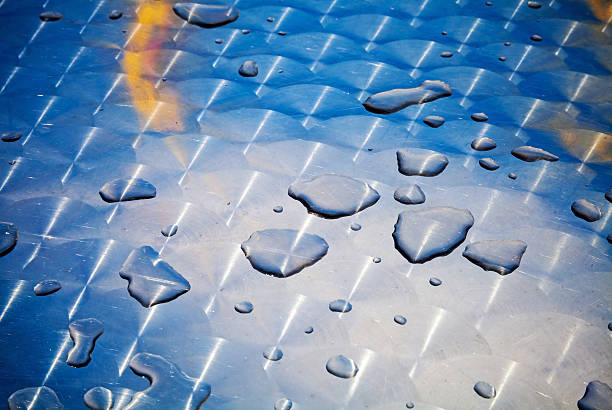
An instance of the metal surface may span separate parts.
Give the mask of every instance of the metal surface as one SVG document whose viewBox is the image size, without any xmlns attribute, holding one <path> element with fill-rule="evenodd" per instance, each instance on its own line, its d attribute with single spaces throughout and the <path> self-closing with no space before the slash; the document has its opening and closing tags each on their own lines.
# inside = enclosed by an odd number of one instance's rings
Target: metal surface
<svg viewBox="0 0 612 410">
<path fill-rule="evenodd" d="M 187 24 L 173 13 L 170 1 L 0 0 L 0 132 L 23 131 L 20 141 L 0 143 L 0 221 L 14 223 L 19 232 L 18 245 L 0 260 L 0 401 L 21 388 L 44 385 L 53 389 L 67 409 L 85 408 L 83 394 L 94 387 L 140 391 L 149 383 L 129 370 L 130 359 L 142 351 L 163 356 L 192 378 L 213 388 L 204 409 L 272 409 L 279 398 L 290 398 L 296 409 L 401 409 L 411 400 L 420 408 L 574 408 L 592 379 L 612 384 L 610 244 L 612 206 L 603 196 L 612 186 L 612 58 L 608 3 L 546 0 L 540 9 L 529 8 L 525 0 L 466 1 L 235 0 L 241 17 L 224 27 L 207 29 Z M 393 227 L 401 210 L 448 206 L 470 210 L 475 220 L 465 242 L 449 255 L 413 265 L 394 248 Z M 321 236 L 330 246 L 320 261 L 289 278 L 278 278 L 255 271 L 239 247 L 253 232 L 268 229 L 293 229 Z M 340 219 L 321 219 L 286 194 L 291 182 L 331 172 L 366 181 L 382 195 L 376 205 Z M 189 282 L 192 289 L 174 300 L 147 308 L 131 297 L 119 273 L 131 250 L 148 245 Z M 373 93 L 417 86 L 426 79 L 445 81 L 454 95 L 384 116 L 370 113 L 360 104 Z M 523 240 L 528 246 L 519 268 L 505 277 L 482 269 L 460 255 L 467 243 L 491 239 Z M 397 171 L 397 148 L 422 148 L 440 151 L 450 160 L 446 171 L 435 177 L 404 176 Z M 105 327 L 86 366 L 77 368 L 65 364 L 70 348 L 69 323 L 84 318 L 97 318 Z M 115 204 L 103 202 L 97 191 L 115 178 L 142 178 L 156 186 L 156 198 Z M 344 380 L 326 372 L 326 360 L 342 353 L 360 366 L 356 377 Z M 559 162 L 522 162 L 509 152 L 520 145 L 533 145 L 560 156 Z M 423 205 L 405 205 L 393 200 L 395 188 L 417 182 L 427 197 Z M 604 217 L 591 224 L 573 215 L 570 204 L 584 197 L 599 206 Z M 37 297 L 32 288 L 44 278 L 61 281 L 61 291 Z M 498 148 L 485 153 L 473 150 L 469 143 L 479 135 L 495 139 Z M 494 385 L 498 396 L 489 400 L 477 396 L 472 387 L 480 380 Z M 238 69 L 245 60 L 256 60 L 260 72 L 255 78 L 240 77 Z M 336 298 L 351 301 L 352 312 L 332 313 L 327 305 Z M 421 122 L 429 114 L 443 115 L 447 122 L 435 130 Z M 281 361 L 267 361 L 261 353 L 271 345 L 283 350 Z M 61 21 L 42 22 L 37 15 L 44 10 L 60 11 Z M 489 172 L 477 164 L 482 157 L 492 157 L 501 167 Z M 233 306 L 246 299 L 255 305 L 251 314 L 238 314 Z M 163 237 L 159 231 L 175 222 L 179 228 L 175 236 Z M 489 115 L 483 124 L 469 118 L 476 111 Z M 185 407 L 185 396 L 173 397 L 176 409 Z M 114 8 L 124 13 L 117 21 L 107 17 Z M 392 320 L 399 313 L 408 319 L 403 327 Z M 429 285 L 430 276 L 443 280 L 440 286 Z"/>
</svg>

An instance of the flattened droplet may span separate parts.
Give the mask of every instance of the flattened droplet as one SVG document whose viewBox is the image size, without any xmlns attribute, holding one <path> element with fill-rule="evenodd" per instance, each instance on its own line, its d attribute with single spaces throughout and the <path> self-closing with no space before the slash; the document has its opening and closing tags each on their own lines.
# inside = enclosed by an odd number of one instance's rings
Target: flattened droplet
<svg viewBox="0 0 612 410">
<path fill-rule="evenodd" d="M 175 299 L 190 290 L 190 283 L 167 263 L 159 258 L 159 254 L 149 246 L 145 246 L 132 251 L 124 263 L 119 273 L 121 277 L 129 281 L 128 287 L 128 291 L 131 296 L 141 303 L 143 307 L 149 307 Z"/>
<path fill-rule="evenodd" d="M 422 190 L 419 186 L 415 184 L 411 184 L 397 188 L 394 193 L 394 199 L 399 202 L 403 204 L 420 204 L 424 203 L 426 199 L 425 195 Z"/>
<path fill-rule="evenodd" d="M 153 198 L 156 196 L 156 188 L 144 179 L 136 178 L 134 179 L 116 179 L 108 182 L 100 189 L 99 194 L 103 200 L 110 203 Z"/>
<path fill-rule="evenodd" d="M 424 118 L 423 122 L 427 125 L 433 128 L 437 128 L 441 126 L 445 123 L 445 119 L 443 117 L 435 115 L 429 115 Z"/>
<path fill-rule="evenodd" d="M 47 22 L 51 22 L 60 20 L 64 17 L 61 13 L 54 11 L 44 11 L 39 14 L 40 21 L 41 20 Z"/>
<path fill-rule="evenodd" d="M 486 399 L 490 399 L 495 397 L 496 395 L 496 391 L 494 387 L 490 384 L 483 381 L 478 381 L 474 386 L 474 391 L 480 396 Z"/>
<path fill-rule="evenodd" d="M 72 349 L 68 353 L 66 363 L 71 366 L 76 367 L 82 367 L 87 365 L 91 359 L 91 354 L 94 348 L 96 340 L 103 334 L 104 330 L 103 324 L 98 320 L 94 318 L 88 318 L 72 322 L 69 326 L 69 333 L 74 345 Z"/>
<path fill-rule="evenodd" d="M 528 4 L 528 7 L 533 9 L 537 9 L 541 8 L 542 5 L 539 2 L 535 1 L 528 1 L 527 6 Z"/>
<path fill-rule="evenodd" d="M 97 386 L 87 391 L 84 396 L 84 401 L 87 407 L 92 410 L 110 410 L 113 406 L 113 397 L 112 393 L 109 389 L 99 386 Z"/>
<path fill-rule="evenodd" d="M 383 260 L 379 257 L 374 257 L 373 256 L 372 261 L 377 264 L 381 262 Z"/>
<path fill-rule="evenodd" d="M 244 77 L 254 77 L 258 75 L 258 67 L 256 62 L 252 60 L 249 60 L 242 63 L 239 69 L 239 74 Z"/>
<path fill-rule="evenodd" d="M 406 408 L 411 409 L 413 409 L 415 406 L 413 402 L 407 402 L 406 404 Z"/>
<path fill-rule="evenodd" d="M 161 234 L 166 237 L 170 237 L 175 235 L 176 234 L 178 230 L 178 226 L 174 224 L 170 224 L 172 225 L 169 225 L 165 228 L 161 230 Z"/>
<path fill-rule="evenodd" d="M 463 209 L 458 209 L 450 207 L 436 207 L 426 209 L 400 212 L 393 235 L 396 249 L 412 263 L 423 263 L 436 257 L 445 255 L 449 253 L 465 240 L 468 231 L 474 223 L 474 219 L 470 211 Z"/>
<path fill-rule="evenodd" d="M 430 285 L 431 285 L 435 287 L 439 286 L 443 283 L 442 282 L 439 278 L 433 277 L 432 276 L 429 280 Z"/>
<path fill-rule="evenodd" d="M 539 35 L 535 34 L 531 36 L 530 39 L 535 42 L 540 42 L 544 39 Z"/>
<path fill-rule="evenodd" d="M 328 243 L 322 238 L 313 234 L 304 233 L 294 230 L 283 230 L 272 229 L 254 232 L 248 240 L 242 243 L 241 248 L 253 267 L 262 273 L 281 278 L 289 277 L 312 265 L 321 259 L 328 252 Z"/>
<path fill-rule="evenodd" d="M 518 176 L 514 173 L 509 173 L 508 176 L 510 179 L 515 180 L 517 177 Z"/>
<path fill-rule="evenodd" d="M 2 134 L 1 139 L 5 142 L 13 142 L 17 141 L 21 138 L 23 134 L 21 132 L 17 131 L 10 131 Z"/>
<path fill-rule="evenodd" d="M 484 122 L 488 120 L 488 116 L 484 113 L 480 112 L 481 113 L 475 113 L 471 114 L 471 119 L 477 122 Z"/>
<path fill-rule="evenodd" d="M 581 410 L 595 410 L 612 409 L 612 390 L 609 385 L 600 381 L 590 381 L 587 386 L 584 395 L 577 403 L 578 408 Z"/>
<path fill-rule="evenodd" d="M 346 379 L 354 377 L 359 371 L 357 364 L 353 360 L 342 355 L 337 355 L 329 359 L 326 364 L 326 368 L 329 373 L 340 378 L 344 378 Z"/>
<path fill-rule="evenodd" d="M 512 273 L 515 269 L 519 267 L 522 257 L 528 245 L 525 242 L 518 240 L 488 240 L 484 241 L 476 242 L 467 245 L 463 253 L 463 256 L 486 271 L 494 271 L 502 275 L 506 275 Z"/>
<path fill-rule="evenodd" d="M 124 410 L 176 409 L 193 410 L 199 409 L 207 400 L 211 393 L 211 386 L 207 383 L 196 380 L 187 376 L 173 363 L 161 356 L 148 353 L 139 353 L 130 360 L 129 366 L 136 375 L 144 377 L 151 383 L 150 387 L 143 391 L 136 393 Z"/>
<path fill-rule="evenodd" d="M 274 346 L 273 346 L 266 348 L 263 353 L 263 356 L 268 360 L 272 361 L 276 361 L 280 360 L 283 356 L 283 354 L 282 350 Z"/>
<path fill-rule="evenodd" d="M 594 222 L 600 219 L 602 216 L 601 210 L 597 206 L 591 202 L 584 199 L 579 199 L 581 200 L 574 201 L 571 206 L 571 209 L 574 215 L 588 222 Z"/>
<path fill-rule="evenodd" d="M 64 406 L 60 401 L 55 391 L 50 388 L 45 386 L 39 387 L 32 387 L 21 389 L 12 393 L 8 400 L 8 406 L 10 410 L 63 410 Z"/>
<path fill-rule="evenodd" d="M 491 158 L 484 158 L 479 160 L 479 165 L 483 168 L 487 170 L 492 171 L 496 170 L 500 167 L 498 163 L 496 162 Z"/>
<path fill-rule="evenodd" d="M 280 205 L 278 205 L 274 207 L 273 210 L 276 213 L 282 213 L 283 211 L 283 207 Z"/>
<path fill-rule="evenodd" d="M 219 39 L 215 39 L 215 43 L 217 44 L 221 44 L 223 43 L 223 39 L 217 38 Z"/>
<path fill-rule="evenodd" d="M 276 401 L 274 405 L 274 410 L 290 410 L 293 406 L 293 405 L 292 401 L 286 398 L 281 398 Z"/>
<path fill-rule="evenodd" d="M 559 157 L 549 152 L 542 149 L 531 146 L 521 146 L 516 148 L 511 151 L 512 155 L 521 160 L 528 162 L 534 162 L 540 160 L 544 160 L 553 162 L 558 161 Z"/>
<path fill-rule="evenodd" d="M 251 302 L 247 301 L 243 301 L 239 303 L 237 303 L 234 307 L 234 308 L 238 313 L 247 314 L 252 312 L 253 310 L 253 305 Z"/>
<path fill-rule="evenodd" d="M 307 208 L 309 212 L 325 218 L 338 218 L 354 214 L 375 204 L 380 197 L 379 193 L 368 184 L 359 180 L 344 176 L 332 174 L 324 174 L 316 177 L 310 180 L 297 181 L 290 185 L 288 191 L 289 196 L 299 201 Z"/>
<path fill-rule="evenodd" d="M 109 15 L 109 19 L 114 20 L 120 19 L 123 15 L 122 11 L 118 10 L 114 9 L 116 10 L 112 10 Z"/>
<path fill-rule="evenodd" d="M 338 299 L 329 303 L 329 308 L 332 312 L 345 313 L 350 312 L 352 309 L 352 304 L 349 302 L 343 299 Z"/>
<path fill-rule="evenodd" d="M 56 280 L 45 280 L 37 283 L 33 290 L 36 296 L 44 296 L 49 295 L 58 291 L 61 289 L 61 283 Z"/>
<path fill-rule="evenodd" d="M 416 175 L 430 177 L 435 176 L 443 172 L 448 164 L 448 160 L 446 156 L 434 151 L 424 150 L 399 149 L 396 154 L 397 155 L 398 167 L 399 172 L 404 175 L 411 176 Z"/>
<path fill-rule="evenodd" d="M 350 229 L 354 231 L 358 231 L 362 228 L 360 224 L 356 223 L 352 223 L 350 226 Z"/>
<path fill-rule="evenodd" d="M 218 27 L 235 21 L 239 16 L 239 12 L 236 8 L 225 5 L 202 4 L 190 3 L 177 3 L 172 7 L 175 14 L 189 23 L 206 28 Z"/>
<path fill-rule="evenodd" d="M 435 81 L 425 80 L 419 87 L 407 89 L 395 89 L 375 94 L 367 98 L 363 105 L 369 112 L 380 114 L 390 114 L 398 111 L 411 105 L 427 103 L 438 99 L 452 95 L 452 90 L 449 85 L 441 81 Z"/>
<path fill-rule="evenodd" d="M 453 56 L 453 53 L 449 51 L 445 51 L 440 54 L 440 57 L 445 58 L 449 58 Z"/>
<path fill-rule="evenodd" d="M 471 143 L 471 147 L 475 150 L 480 151 L 488 151 L 493 149 L 496 148 L 496 143 L 493 139 L 486 137 L 479 137 L 474 139 Z"/>
<path fill-rule="evenodd" d="M 404 325 L 407 323 L 407 319 L 404 316 L 400 315 L 395 315 L 393 319 L 395 323 L 396 323 L 400 325 Z"/>
<path fill-rule="evenodd" d="M 17 243 L 18 237 L 18 232 L 16 227 L 12 223 L 4 222 L 0 222 L 0 257 L 1 257 L 9 253 L 13 250 Z"/>
</svg>

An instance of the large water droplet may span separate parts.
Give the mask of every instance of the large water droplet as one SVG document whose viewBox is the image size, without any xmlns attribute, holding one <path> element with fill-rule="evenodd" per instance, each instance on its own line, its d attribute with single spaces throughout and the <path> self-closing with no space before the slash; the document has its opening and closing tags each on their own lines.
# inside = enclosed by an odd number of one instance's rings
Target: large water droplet
<svg viewBox="0 0 612 410">
<path fill-rule="evenodd" d="M 149 246 L 145 246 L 132 251 L 124 263 L 119 273 L 121 277 L 129 281 L 128 288 L 129 294 L 141 303 L 141 305 L 147 308 L 157 304 L 167 302 L 176 298 L 190 290 L 190 283 L 167 263 L 159 258 L 159 254 Z"/>
<path fill-rule="evenodd" d="M 283 230 L 272 229 L 254 232 L 248 240 L 242 243 L 241 248 L 253 267 L 262 273 L 281 278 L 285 278 L 295 274 L 319 261 L 328 251 L 328 243 L 322 238 L 313 234 L 304 233 L 294 230 Z"/>
<path fill-rule="evenodd" d="M 253 310 L 253 305 L 251 302 L 247 301 L 243 301 L 238 303 L 234 306 L 234 308 L 238 313 L 247 314 L 252 312 Z"/>
<path fill-rule="evenodd" d="M 46 22 L 50 22 L 57 21 L 63 18 L 63 16 L 61 13 L 54 11 L 44 11 L 39 14 L 40 21 L 41 20 Z"/>
<path fill-rule="evenodd" d="M 599 220 L 602 216 L 601 210 L 594 204 L 590 202 L 585 199 L 580 199 L 572 203 L 571 208 L 572 212 L 578 217 L 588 222 L 593 222 Z"/>
<path fill-rule="evenodd" d="M 475 113 L 471 114 L 471 119 L 477 122 L 484 122 L 488 120 L 488 116 L 484 113 L 480 112 L 481 113 Z"/>
<path fill-rule="evenodd" d="M 480 396 L 487 399 L 491 399 L 491 398 L 495 397 L 496 393 L 495 387 L 490 384 L 483 381 L 478 381 L 474 386 L 474 391 Z"/>
<path fill-rule="evenodd" d="M 401 315 L 395 315 L 393 319 L 395 323 L 399 324 L 400 325 L 405 325 L 407 322 L 407 318 Z"/>
<path fill-rule="evenodd" d="M 10 410 L 63 410 L 64 408 L 57 395 L 51 388 L 44 386 L 39 387 L 31 387 L 22 389 L 12 393 L 8 400 L 8 406 Z"/>
<path fill-rule="evenodd" d="M 7 142 L 13 142 L 17 141 L 21 138 L 23 134 L 21 132 L 17 131 L 11 131 L 3 133 L 0 137 L 2 141 Z"/>
<path fill-rule="evenodd" d="M 399 202 L 405 204 L 420 204 L 424 203 L 426 199 L 425 195 L 422 190 L 419 186 L 415 184 L 411 184 L 397 188 L 394 193 L 394 199 Z"/>
<path fill-rule="evenodd" d="M 414 175 L 431 177 L 439 174 L 444 171 L 448 163 L 447 157 L 435 151 L 423 150 L 419 150 L 399 149 L 396 154 L 397 155 L 398 167 L 399 172 L 410 177 Z"/>
<path fill-rule="evenodd" d="M 578 401 L 577 405 L 580 410 L 595 410 L 612 409 L 612 390 L 609 385 L 600 381 L 590 381 L 587 386 L 583 397 Z"/>
<path fill-rule="evenodd" d="M 169 225 L 165 228 L 161 230 L 161 234 L 166 237 L 170 237 L 174 236 L 177 232 L 178 230 L 178 226 L 174 224 L 170 224 L 172 225 Z"/>
<path fill-rule="evenodd" d="M 350 312 L 352 309 L 352 304 L 349 302 L 343 299 L 338 299 L 329 303 L 329 308 L 332 312 L 345 313 Z"/>
<path fill-rule="evenodd" d="M 395 246 L 401 254 L 413 263 L 422 263 L 439 256 L 445 255 L 451 252 L 465 239 L 467 232 L 474 223 L 474 219 L 469 210 L 447 207 L 435 207 L 427 209 L 406 211 L 399 214 L 393 235 Z"/>
<path fill-rule="evenodd" d="M 519 267 L 522 257 L 527 247 L 525 242 L 518 240 L 488 240 L 484 241 L 476 242 L 467 245 L 462 255 L 475 264 L 487 271 L 494 271 L 502 275 L 506 275 L 512 273 L 515 269 Z"/>
<path fill-rule="evenodd" d="M 76 367 L 82 367 L 88 364 L 91 359 L 91 354 L 94 348 L 97 338 L 103 334 L 104 330 L 103 324 L 98 320 L 94 318 L 88 318 L 72 322 L 69 326 L 69 333 L 74 345 L 72 349 L 68 353 L 66 363 L 71 366 Z"/>
<path fill-rule="evenodd" d="M 274 405 L 274 410 L 290 410 L 293 406 L 293 405 L 292 401 L 286 398 L 281 398 L 276 401 Z"/>
<path fill-rule="evenodd" d="M 354 214 L 376 203 L 380 197 L 378 192 L 365 182 L 345 176 L 330 174 L 324 174 L 309 180 L 296 181 L 289 186 L 288 195 L 304 204 L 310 213 L 327 218 L 337 218 Z"/>
<path fill-rule="evenodd" d="M 521 160 L 528 162 L 532 162 L 540 160 L 544 160 L 554 162 L 560 158 L 555 155 L 542 149 L 530 146 L 521 146 L 516 148 L 511 151 L 512 155 Z"/>
<path fill-rule="evenodd" d="M 17 244 L 18 234 L 17 228 L 11 223 L 4 222 L 0 222 L 0 257 L 5 255 L 12 251 Z"/>
<path fill-rule="evenodd" d="M 471 143 L 471 147 L 475 150 L 480 151 L 488 151 L 493 149 L 496 148 L 496 143 L 493 139 L 486 137 L 479 137 L 474 139 Z"/>
<path fill-rule="evenodd" d="M 100 189 L 99 194 L 104 201 L 111 203 L 123 201 L 127 201 L 154 198 L 156 195 L 156 188 L 148 182 L 139 178 L 133 179 L 116 179 L 108 182 Z"/>
<path fill-rule="evenodd" d="M 89 389 L 85 394 L 83 399 L 87 407 L 92 410 L 110 410 L 113 406 L 113 399 L 112 392 L 108 389 L 100 386 Z"/>
<path fill-rule="evenodd" d="M 445 119 L 443 117 L 435 115 L 429 115 L 424 118 L 423 122 L 427 125 L 433 128 L 437 128 L 441 126 L 445 123 Z"/>
<path fill-rule="evenodd" d="M 268 360 L 272 361 L 276 361 L 280 360 L 283 356 L 283 354 L 282 350 L 274 346 L 273 346 L 266 348 L 263 353 L 263 356 Z"/>
<path fill-rule="evenodd" d="M 235 21 L 239 16 L 239 12 L 236 8 L 225 5 L 202 4 L 190 3 L 177 3 L 172 7 L 175 14 L 189 23 L 206 28 L 211 28 L 221 26 Z"/>
<path fill-rule="evenodd" d="M 326 368 L 329 373 L 338 377 L 347 379 L 355 376 L 359 370 L 357 364 L 353 360 L 342 355 L 337 355 L 329 359 L 326 364 Z"/>
<path fill-rule="evenodd" d="M 484 158 L 479 160 L 479 165 L 483 168 L 487 170 L 492 171 L 496 170 L 500 167 L 498 163 L 496 162 L 491 158 Z"/>
<path fill-rule="evenodd" d="M 407 89 L 395 89 L 375 94 L 367 98 L 363 105 L 368 111 L 379 114 L 390 114 L 398 111 L 411 105 L 427 103 L 443 97 L 451 96 L 453 91 L 449 85 L 441 81 L 434 81 L 426 80 L 419 87 Z"/>
<path fill-rule="evenodd" d="M 56 280 L 44 280 L 37 283 L 33 289 L 34 293 L 38 296 L 45 296 L 56 292 L 61 289 L 61 283 Z"/>
<path fill-rule="evenodd" d="M 122 17 L 123 15 L 122 11 L 118 10 L 114 9 L 116 10 L 112 10 L 109 15 L 109 19 L 114 20 L 116 20 Z"/>
<path fill-rule="evenodd" d="M 258 75 L 258 67 L 256 61 L 250 60 L 249 60 L 242 63 L 239 69 L 239 74 L 244 77 L 254 77 Z"/>
<path fill-rule="evenodd" d="M 148 353 L 139 353 L 130 360 L 129 366 L 136 375 L 144 377 L 151 383 L 150 387 L 143 391 L 136 393 L 124 410 L 176 409 L 193 410 L 199 409 L 209 397 L 211 393 L 211 386 L 201 381 L 193 379 L 187 376 L 173 363 L 161 356 Z"/>
</svg>

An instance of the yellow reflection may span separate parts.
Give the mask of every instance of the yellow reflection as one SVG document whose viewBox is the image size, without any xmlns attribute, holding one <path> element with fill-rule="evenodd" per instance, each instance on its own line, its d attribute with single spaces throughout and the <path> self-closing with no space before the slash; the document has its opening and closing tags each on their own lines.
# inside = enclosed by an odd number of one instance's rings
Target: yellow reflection
<svg viewBox="0 0 612 410">
<path fill-rule="evenodd" d="M 589 4 L 593 12 L 598 19 L 604 22 L 608 22 L 612 17 L 612 3 L 608 0 L 589 0 Z"/>
</svg>

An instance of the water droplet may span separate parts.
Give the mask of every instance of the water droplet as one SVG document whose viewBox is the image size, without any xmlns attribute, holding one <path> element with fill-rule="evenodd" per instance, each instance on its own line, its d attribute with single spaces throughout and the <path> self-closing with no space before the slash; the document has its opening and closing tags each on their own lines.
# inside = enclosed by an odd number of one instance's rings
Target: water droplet
<svg viewBox="0 0 612 410">
<path fill-rule="evenodd" d="M 100 189 L 99 194 L 104 201 L 111 203 L 125 201 L 154 198 L 156 195 L 156 188 L 151 184 L 143 179 L 136 178 L 134 179 L 116 179 L 108 182 Z"/>
<path fill-rule="evenodd" d="M 530 37 L 531 40 L 536 42 L 540 42 L 542 41 L 542 37 L 539 35 L 535 34 Z"/>
<path fill-rule="evenodd" d="M 286 398 L 281 398 L 276 401 L 274 405 L 274 410 L 290 410 L 293 406 L 293 405 L 292 401 Z"/>
<path fill-rule="evenodd" d="M 89 389 L 84 396 L 84 401 L 87 407 L 92 410 L 110 410 L 113 406 L 113 397 L 112 392 L 108 389 L 100 386 Z"/>
<path fill-rule="evenodd" d="M 322 217 L 331 218 L 337 218 L 354 214 L 373 205 L 379 200 L 380 196 L 378 192 L 365 182 L 345 176 L 330 174 L 324 174 L 316 177 L 310 180 L 297 181 L 290 185 L 288 191 L 289 196 L 301 202 L 310 212 Z"/>
<path fill-rule="evenodd" d="M 407 402 L 406 404 L 406 408 L 411 409 L 413 409 L 415 406 L 413 402 Z"/>
<path fill-rule="evenodd" d="M 246 29 L 242 29 L 241 32 L 241 33 L 245 35 L 250 33 L 250 30 Z"/>
<path fill-rule="evenodd" d="M 488 120 L 488 116 L 484 113 L 480 112 L 481 113 L 475 113 L 471 114 L 471 119 L 477 122 L 484 122 Z"/>
<path fill-rule="evenodd" d="M 216 40 L 215 38 L 215 43 L 217 44 L 221 44 L 223 43 L 223 39 L 217 38 Z"/>
<path fill-rule="evenodd" d="M 516 148 L 511 151 L 512 155 L 521 160 L 528 162 L 532 162 L 540 160 L 544 160 L 554 162 L 560 158 L 549 152 L 542 149 L 530 146 L 521 146 Z"/>
<path fill-rule="evenodd" d="M 362 228 L 360 224 L 354 222 L 350 225 L 350 229 L 354 231 L 358 231 Z"/>
<path fill-rule="evenodd" d="M 483 381 L 478 381 L 474 386 L 474 391 L 480 396 L 487 399 L 490 399 L 496 396 L 496 392 L 494 387 L 490 384 Z"/>
<path fill-rule="evenodd" d="M 268 360 L 272 361 L 276 361 L 280 360 L 283 356 L 283 354 L 282 350 L 281 350 L 276 347 L 273 346 L 266 348 L 263 353 L 263 356 Z"/>
<path fill-rule="evenodd" d="M 161 230 L 161 234 L 166 237 L 170 237 L 175 235 L 176 234 L 178 230 L 178 226 L 174 224 L 171 224 Z"/>
<path fill-rule="evenodd" d="M 612 331 L 612 322 L 609 322 L 608 325 L 608 330 Z"/>
<path fill-rule="evenodd" d="M 128 280 L 128 292 L 134 298 L 144 307 L 148 307 L 173 300 L 190 290 L 190 283 L 167 263 L 159 258 L 159 254 L 148 245 L 132 251 L 124 263 L 119 273 L 121 277 Z"/>
<path fill-rule="evenodd" d="M 2 134 L 1 139 L 5 142 L 13 142 L 17 141 L 21 138 L 23 134 L 21 132 L 17 131 L 10 131 Z"/>
<path fill-rule="evenodd" d="M 505 56 L 501 56 L 497 58 L 499 59 L 498 60 L 503 62 L 506 61 L 507 58 Z"/>
<path fill-rule="evenodd" d="M 607 235 L 607 239 L 608 243 L 611 243 L 612 245 L 612 233 Z"/>
<path fill-rule="evenodd" d="M 270 22 L 274 22 L 274 18 L 272 17 L 267 17 L 266 21 Z"/>
<path fill-rule="evenodd" d="M 123 15 L 122 11 L 118 10 L 114 9 L 116 10 L 112 10 L 109 15 L 109 19 L 114 20 L 116 20 L 122 17 Z"/>
<path fill-rule="evenodd" d="M 371 95 L 366 100 L 363 105 L 368 111 L 378 114 L 390 114 L 398 111 L 411 105 L 427 103 L 438 99 L 452 95 L 452 90 L 449 85 L 441 81 L 435 81 L 425 80 L 419 87 L 407 89 L 395 89 Z"/>
<path fill-rule="evenodd" d="M 587 386 L 583 397 L 578 401 L 577 405 L 580 410 L 597 410 L 610 409 L 610 405 L 612 404 L 612 390 L 609 385 L 600 381 L 590 381 Z"/>
<path fill-rule="evenodd" d="M 500 167 L 498 163 L 497 163 L 491 158 L 484 158 L 479 160 L 479 165 L 483 168 L 490 171 L 496 170 Z"/>
<path fill-rule="evenodd" d="M 440 57 L 445 58 L 449 58 L 453 56 L 453 53 L 449 51 L 445 51 L 440 54 Z"/>
<path fill-rule="evenodd" d="M 399 149 L 396 154 L 397 155 L 398 167 L 399 172 L 407 176 L 411 176 L 416 175 L 430 177 L 435 176 L 443 172 L 448 164 L 448 160 L 446 156 L 434 151 L 422 150 L 418 151 L 406 149 Z"/>
<path fill-rule="evenodd" d="M 235 21 L 239 16 L 239 12 L 236 8 L 225 5 L 199 4 L 193 3 L 177 3 L 172 7 L 175 14 L 189 23 L 206 28 L 211 28 L 221 26 Z"/>
<path fill-rule="evenodd" d="M 485 4 L 487 6 L 491 6 L 494 4 L 490 1 L 486 1 Z"/>
<path fill-rule="evenodd" d="M 442 282 L 439 278 L 433 277 L 432 276 L 429 280 L 430 285 L 436 287 L 442 284 Z"/>
<path fill-rule="evenodd" d="M 486 137 L 479 137 L 474 139 L 471 143 L 471 147 L 475 150 L 480 151 L 488 151 L 493 149 L 496 148 L 496 143 L 493 139 Z"/>
<path fill-rule="evenodd" d="M 57 21 L 63 18 L 63 16 L 61 13 L 54 11 L 44 11 L 39 14 L 40 21 L 41 20 L 46 22 L 50 22 Z"/>
<path fill-rule="evenodd" d="M 312 265 L 321 259 L 328 252 L 328 243 L 322 238 L 313 234 L 304 233 L 294 230 L 281 230 L 272 229 L 254 232 L 248 240 L 242 243 L 241 248 L 253 267 L 260 272 L 282 278 L 291 276 Z"/>
<path fill-rule="evenodd" d="M 58 291 L 61 289 L 61 283 L 56 280 L 44 280 L 37 283 L 33 289 L 34 293 L 38 296 L 44 296 L 49 295 Z"/>
<path fill-rule="evenodd" d="M 282 213 L 283 211 L 283 207 L 280 205 L 278 205 L 274 207 L 273 210 L 276 213 Z"/>
<path fill-rule="evenodd" d="M 188 377 L 173 363 L 161 356 L 148 353 L 139 353 L 130 360 L 129 366 L 135 374 L 146 378 L 152 384 L 145 390 L 134 394 L 130 402 L 123 410 L 147 410 L 152 408 L 165 409 L 175 409 L 194 410 L 199 409 L 210 396 L 211 388 L 209 384 Z"/>
<path fill-rule="evenodd" d="M 351 311 L 352 309 L 352 304 L 349 302 L 343 299 L 338 299 L 329 303 L 329 309 L 333 312 L 343 313 L 347 313 Z"/>
<path fill-rule="evenodd" d="M 601 210 L 594 204 L 590 202 L 585 199 L 579 199 L 581 200 L 574 201 L 571 206 L 571 209 L 574 215 L 588 222 L 593 222 L 599 220 L 602 216 Z"/>
<path fill-rule="evenodd" d="M 400 325 L 405 325 L 407 322 L 407 318 L 401 315 L 395 315 L 393 319 L 395 323 L 399 324 Z"/>
<path fill-rule="evenodd" d="M 394 193 L 394 199 L 399 202 L 403 204 L 420 204 L 424 203 L 426 199 L 425 195 L 422 190 L 419 186 L 415 184 L 411 184 L 397 188 Z"/>
<path fill-rule="evenodd" d="M 102 335 L 104 331 L 103 324 L 98 320 L 94 318 L 88 318 L 71 322 L 69 326 L 69 333 L 74 345 L 72 349 L 68 353 L 66 363 L 71 366 L 76 367 L 82 367 L 87 365 L 91 359 L 91 354 L 94 348 L 96 339 Z"/>
<path fill-rule="evenodd" d="M 505 41 L 504 46 L 510 46 L 511 44 L 511 42 L 506 42 Z"/>
<path fill-rule="evenodd" d="M 279 31 L 277 34 L 281 36 L 285 36 L 287 33 L 284 31 Z"/>
<path fill-rule="evenodd" d="M 468 210 L 449 207 L 436 207 L 427 209 L 404 211 L 399 214 L 393 235 L 396 249 L 412 263 L 423 263 L 436 257 L 445 255 L 449 253 L 465 240 L 468 231 L 474 223 L 473 215 Z"/>
<path fill-rule="evenodd" d="M 57 395 L 52 389 L 45 386 L 39 387 L 31 387 L 22 389 L 15 392 L 8 398 L 8 406 L 10 410 L 63 410 L 64 408 Z"/>
<path fill-rule="evenodd" d="M 610 202 L 612 202 L 612 189 L 608 190 L 605 194 L 605 198 Z"/>
<path fill-rule="evenodd" d="M 541 8 L 542 5 L 539 2 L 535 1 L 528 1 L 527 6 L 528 4 L 528 7 L 533 9 L 537 9 Z"/>
<path fill-rule="evenodd" d="M 372 261 L 377 264 L 378 263 L 379 263 L 383 260 L 379 257 L 373 257 Z"/>
<path fill-rule="evenodd" d="M 253 305 L 251 302 L 247 301 L 243 301 L 239 303 L 237 303 L 234 307 L 234 308 L 238 313 L 247 314 L 252 312 L 253 310 Z"/>
<path fill-rule="evenodd" d="M 446 36 L 448 33 L 446 31 L 442 31 L 441 34 Z"/>
<path fill-rule="evenodd" d="M 435 115 L 429 115 L 424 118 L 423 122 L 427 125 L 433 128 L 437 128 L 441 126 L 445 123 L 445 119 L 443 117 Z"/>
<path fill-rule="evenodd" d="M 11 252 L 15 247 L 17 243 L 18 237 L 18 231 L 14 224 L 5 222 L 0 222 L 0 257 L 1 257 Z"/>
<path fill-rule="evenodd" d="M 523 255 L 527 247 L 525 242 L 518 240 L 487 240 L 468 244 L 463 252 L 463 256 L 486 271 L 494 271 L 502 275 L 506 275 L 512 273 L 520 264 Z"/>
<path fill-rule="evenodd" d="M 338 377 L 347 379 L 355 376 L 359 370 L 357 364 L 353 360 L 342 355 L 338 355 L 333 357 L 332 357 L 327 361 L 326 366 L 327 371 L 333 375 Z"/>
<path fill-rule="evenodd" d="M 309 334 L 313 333 L 314 330 L 312 326 L 310 326 L 308 327 L 303 331 L 307 334 Z"/>
<path fill-rule="evenodd" d="M 10 165 L 14 165 L 16 162 L 16 160 L 9 160 L 8 163 Z"/>
</svg>

